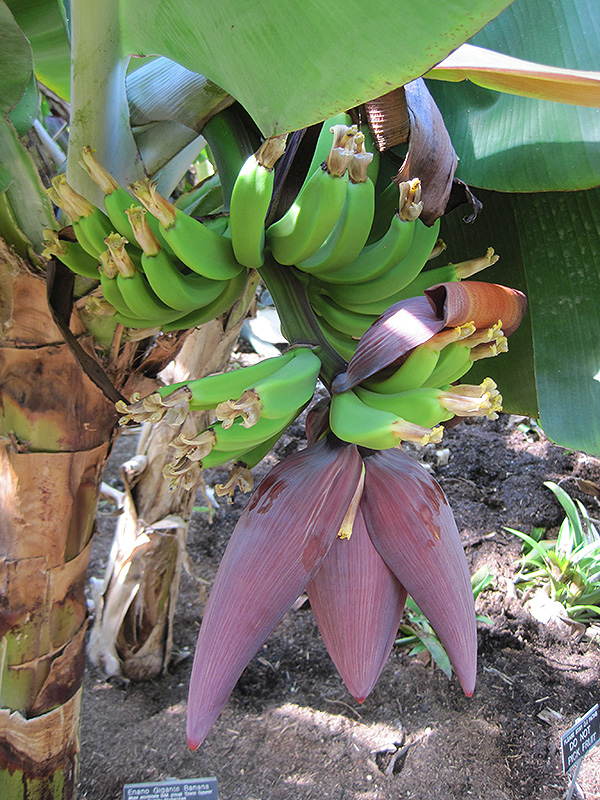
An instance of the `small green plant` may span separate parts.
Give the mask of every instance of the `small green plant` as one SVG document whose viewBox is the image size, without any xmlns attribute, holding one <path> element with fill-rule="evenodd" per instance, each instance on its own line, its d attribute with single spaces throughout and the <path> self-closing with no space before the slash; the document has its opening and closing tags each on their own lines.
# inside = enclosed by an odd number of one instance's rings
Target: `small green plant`
<svg viewBox="0 0 600 800">
<path fill-rule="evenodd" d="M 453 671 L 448 657 L 444 648 L 424 614 L 420 610 L 412 598 L 408 596 L 405 608 L 405 621 L 399 627 L 399 632 L 404 634 L 394 642 L 399 647 L 411 647 L 409 655 L 415 655 L 427 651 L 436 665 L 450 678 Z M 480 593 L 490 585 L 493 579 L 487 567 L 482 567 L 471 576 L 474 601 Z M 482 615 L 477 615 L 477 621 L 491 623 L 490 617 Z"/>
<path fill-rule="evenodd" d="M 558 485 L 550 481 L 544 483 L 554 494 L 566 513 L 556 539 L 544 539 L 544 528 L 533 528 L 530 536 L 511 528 L 505 529 L 524 540 L 521 567 L 516 579 L 521 588 L 530 589 L 543 588 L 551 598 L 562 604 L 573 621 L 587 624 L 600 618 L 600 536 L 587 511 L 579 500 L 574 500 Z"/>
</svg>

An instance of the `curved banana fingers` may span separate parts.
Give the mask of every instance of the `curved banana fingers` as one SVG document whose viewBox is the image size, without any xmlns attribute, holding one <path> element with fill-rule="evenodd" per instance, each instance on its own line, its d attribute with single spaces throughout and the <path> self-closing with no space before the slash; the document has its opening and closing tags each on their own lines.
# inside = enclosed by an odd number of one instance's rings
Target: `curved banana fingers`
<svg viewBox="0 0 600 800">
<path fill-rule="evenodd" d="M 229 427 L 238 415 L 242 417 L 242 426 L 251 427 L 261 418 L 281 419 L 289 416 L 294 411 L 298 412 L 313 396 L 321 365 L 320 358 L 309 348 L 299 348 L 291 351 L 292 359 L 288 361 L 279 369 L 248 387 L 236 401 L 228 400 L 220 404 L 216 410 L 217 418 L 222 421 L 223 427 Z"/>
<path fill-rule="evenodd" d="M 353 389 L 333 395 L 331 403 L 330 420 L 331 429 L 336 436 L 344 441 L 377 450 L 382 450 L 396 447 L 403 441 L 410 441 L 422 444 L 429 442 L 437 442 L 441 440 L 443 429 L 439 428 L 430 429 L 415 425 L 401 418 L 397 414 L 367 405 Z"/>
<path fill-rule="evenodd" d="M 247 273 L 244 268 L 244 271 L 228 281 L 226 281 L 224 290 L 216 299 L 205 306 L 189 313 L 172 323 L 167 323 L 161 327 L 164 332 L 189 329 L 203 324 L 217 317 L 230 309 L 233 304 L 242 296 L 247 282 Z"/>
<path fill-rule="evenodd" d="M 304 261 L 296 264 L 299 269 L 310 274 L 323 275 L 346 266 L 354 261 L 361 251 L 368 237 L 374 214 L 374 184 L 367 175 L 368 167 L 373 157 L 372 153 L 366 152 L 364 144 L 365 135 L 359 132 L 352 137 L 356 150 L 348 166 L 349 181 L 345 203 L 340 216 L 328 237 L 313 255 Z"/>
<path fill-rule="evenodd" d="M 177 208 L 157 192 L 155 182 L 146 180 L 137 182 L 130 188 L 136 197 L 159 221 L 161 235 L 178 258 L 191 270 L 212 280 L 226 280 L 234 278 L 244 272 L 245 268 L 235 260 L 231 241 L 228 237 L 221 235 Z"/>
<path fill-rule="evenodd" d="M 368 389 L 379 394 L 394 394 L 407 391 L 421 387 L 433 373 L 439 360 L 440 351 L 427 346 L 428 342 L 414 348 L 403 363 L 390 374 L 383 377 L 378 375 L 366 380 L 363 385 Z"/>
<path fill-rule="evenodd" d="M 328 237 L 341 214 L 346 198 L 348 186 L 347 168 L 354 155 L 354 143 L 353 138 L 357 128 L 340 125 L 331 128 L 334 137 L 332 146 L 326 160 L 316 168 L 302 187 L 293 204 L 279 220 L 268 227 L 266 237 L 274 258 L 281 264 L 286 265 L 298 264 L 312 256 Z"/>
<path fill-rule="evenodd" d="M 73 272 L 78 275 L 92 279 L 99 280 L 100 278 L 99 270 L 100 262 L 98 258 L 90 255 L 88 251 L 82 247 L 81 243 L 77 241 L 72 242 L 60 239 L 56 231 L 49 229 L 44 231 L 44 241 L 45 247 L 42 254 L 47 257 L 55 257 L 63 263 Z"/>
<path fill-rule="evenodd" d="M 189 411 L 216 409 L 218 405 L 230 399 L 238 397 L 256 383 L 275 373 L 292 360 L 294 351 L 290 350 L 282 355 L 262 360 L 256 364 L 226 372 L 207 376 L 199 379 L 176 383 L 158 389 L 158 393 L 164 400 L 176 390 L 186 386 L 189 393 Z"/>
<path fill-rule="evenodd" d="M 364 305 L 387 299 L 411 282 L 421 271 L 438 237 L 439 227 L 439 219 L 429 229 L 417 219 L 414 223 L 415 229 L 413 240 L 407 254 L 386 272 L 380 276 L 356 285 L 338 284 L 324 284 L 324 289 L 335 301 L 344 306 L 351 304 L 355 306 Z"/>
<path fill-rule="evenodd" d="M 319 274 L 324 282 L 336 284 L 347 284 L 364 283 L 386 274 L 407 256 L 412 246 L 416 227 L 415 223 L 422 209 L 420 198 L 421 187 L 419 179 L 409 182 L 402 182 L 398 187 L 391 185 L 399 209 L 393 214 L 386 231 L 377 241 L 364 247 L 352 261 L 335 269 Z"/>
<path fill-rule="evenodd" d="M 341 333 L 354 338 L 360 338 L 377 318 L 375 315 L 368 315 L 351 311 L 339 305 L 325 295 L 311 291 L 309 286 L 309 301 L 316 314 L 320 317 L 330 326 Z"/>
</svg>

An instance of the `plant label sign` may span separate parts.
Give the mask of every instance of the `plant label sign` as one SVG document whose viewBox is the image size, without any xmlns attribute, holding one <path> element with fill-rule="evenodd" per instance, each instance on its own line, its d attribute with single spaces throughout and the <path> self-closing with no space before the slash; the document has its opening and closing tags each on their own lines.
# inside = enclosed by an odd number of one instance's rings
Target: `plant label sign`
<svg viewBox="0 0 600 800">
<path fill-rule="evenodd" d="M 564 773 L 568 772 L 570 768 L 580 760 L 600 740 L 600 722 L 599 707 L 597 703 L 590 711 L 561 736 L 561 744 L 563 768 Z"/>
<path fill-rule="evenodd" d="M 163 782 L 126 784 L 123 789 L 123 800 L 217 800 L 218 796 L 217 779 L 213 777 L 182 780 L 168 780 Z"/>
</svg>

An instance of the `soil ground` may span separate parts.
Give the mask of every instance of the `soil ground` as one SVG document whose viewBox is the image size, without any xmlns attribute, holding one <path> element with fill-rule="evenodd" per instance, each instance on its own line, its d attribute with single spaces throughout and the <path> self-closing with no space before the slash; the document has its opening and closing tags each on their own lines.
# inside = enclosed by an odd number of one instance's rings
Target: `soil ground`
<svg viewBox="0 0 600 800">
<path fill-rule="evenodd" d="M 463 696 L 457 681 L 405 649 L 394 649 L 371 695 L 359 706 L 348 693 L 325 650 L 307 602 L 289 612 L 244 672 L 219 720 L 199 750 L 191 754 L 185 743 L 186 698 L 194 648 L 202 613 L 200 585 L 186 573 L 183 577 L 174 633 L 174 654 L 167 673 L 159 679 L 138 684 L 107 681 L 90 669 L 86 677 L 82 729 L 80 797 L 89 800 L 119 800 L 124 783 L 215 776 L 221 800 L 395 800 L 402 798 L 449 800 L 476 798 L 483 800 L 552 800 L 564 797 L 569 782 L 562 772 L 559 736 L 600 699 L 598 645 L 556 626 L 539 624 L 527 611 L 514 581 L 519 565 L 520 542 L 505 526 L 529 533 L 533 525 L 555 530 L 565 515 L 544 481 L 555 480 L 586 505 L 593 519 L 600 517 L 597 500 L 578 489 L 577 478 L 600 483 L 600 461 L 553 445 L 532 426 L 504 415 L 498 421 L 470 420 L 445 433 L 443 446 L 428 446 L 413 455 L 428 465 L 451 501 L 472 572 L 485 565 L 493 575 L 493 585 L 479 596 L 476 609 L 493 621 L 478 625 L 478 684 L 472 699 Z M 187 547 L 197 576 L 210 583 L 246 497 L 238 497 L 230 507 L 222 500 L 211 524 L 204 513 L 194 513 Z M 574 797 L 600 799 L 600 750 L 598 746 L 584 759 Z M 303 427 L 297 423 L 256 471 L 261 476 L 276 460 L 302 446 Z M 99 577 L 111 542 L 110 521 L 101 519 L 90 573 Z M 118 486 L 117 467 L 133 449 L 133 436 L 124 434 L 117 442 L 106 479 Z M 222 480 L 227 470 L 215 470 L 205 475 L 209 486 Z"/>
</svg>

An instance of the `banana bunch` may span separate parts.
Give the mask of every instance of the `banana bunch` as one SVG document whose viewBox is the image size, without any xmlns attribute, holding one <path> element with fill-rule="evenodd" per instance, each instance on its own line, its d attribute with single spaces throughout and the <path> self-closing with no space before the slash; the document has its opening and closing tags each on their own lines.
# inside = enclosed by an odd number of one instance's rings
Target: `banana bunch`
<svg viewBox="0 0 600 800">
<path fill-rule="evenodd" d="M 474 323 L 468 323 L 443 330 L 428 341 L 414 348 L 400 366 L 393 366 L 364 381 L 352 389 L 333 395 L 329 421 L 332 431 L 342 440 L 374 449 L 388 449 L 407 441 L 422 444 L 441 441 L 444 423 L 456 416 L 485 416 L 495 420 L 502 409 L 502 399 L 493 381 L 487 377 L 480 385 L 456 384 L 468 371 L 476 360 L 494 356 L 507 351 L 507 340 L 503 333 L 500 322 L 486 329 L 476 330 Z"/>
<path fill-rule="evenodd" d="M 104 297 L 115 310 L 114 318 L 126 327 L 141 329 L 182 330 L 203 324 L 229 309 L 243 293 L 248 275 L 246 267 L 237 261 L 229 237 L 187 215 L 159 194 L 154 183 L 148 180 L 138 182 L 129 194 L 97 161 L 91 148 L 85 147 L 80 164 L 104 192 L 105 213 L 91 204 L 71 187 L 64 176 L 55 177 L 48 192 L 51 198 L 71 219 L 77 242 L 65 242 L 52 231 L 46 231 L 46 255 L 57 257 L 77 274 L 100 280 Z M 143 206 L 134 204 L 134 197 L 138 197 Z"/>
<path fill-rule="evenodd" d="M 120 423 L 154 421 L 165 419 L 170 423 L 180 425 L 189 411 L 214 410 L 217 421 L 193 437 L 179 436 L 171 443 L 176 452 L 173 458 L 163 472 L 173 486 L 182 483 L 189 488 L 197 483 L 200 468 L 218 466 L 232 460 L 241 460 L 250 468 L 260 461 L 313 396 L 321 364 L 320 359 L 309 347 L 291 347 L 284 355 L 263 360 L 254 365 L 225 373 L 163 387 L 156 392 L 142 399 L 134 395 L 130 404 L 117 403 L 116 407 L 121 416 Z"/>
</svg>

